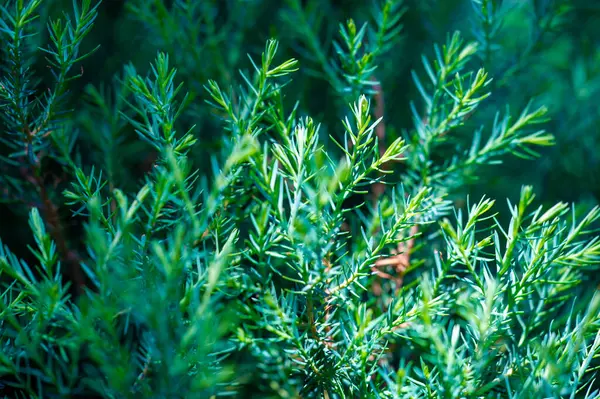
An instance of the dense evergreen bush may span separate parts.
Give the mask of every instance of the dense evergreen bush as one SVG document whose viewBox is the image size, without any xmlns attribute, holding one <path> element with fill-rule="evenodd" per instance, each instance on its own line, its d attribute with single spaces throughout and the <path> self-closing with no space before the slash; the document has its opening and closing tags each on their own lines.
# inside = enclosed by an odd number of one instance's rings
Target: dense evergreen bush
<svg viewBox="0 0 600 399">
<path fill-rule="evenodd" d="M 3 204 L 0 253 L 0 389 L 6 397 L 319 398 L 600 398 L 600 295 L 597 290 L 600 255 L 598 192 L 595 183 L 598 109 L 591 98 L 599 91 L 593 5 L 571 1 L 423 1 L 377 0 L 372 2 L 136 0 L 103 4 L 87 0 L 2 0 L 0 27 L 2 37 L 0 183 Z M 548 176 L 557 174 L 570 192 L 564 196 Z M 533 185 L 523 184 L 528 178 L 544 195 L 537 201 Z M 509 173 L 523 170 L 519 179 Z"/>
</svg>

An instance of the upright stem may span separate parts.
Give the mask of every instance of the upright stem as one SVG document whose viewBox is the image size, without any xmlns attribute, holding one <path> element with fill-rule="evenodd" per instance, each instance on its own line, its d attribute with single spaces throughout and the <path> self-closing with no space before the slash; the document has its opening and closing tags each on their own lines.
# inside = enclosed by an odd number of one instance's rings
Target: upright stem
<svg viewBox="0 0 600 399">
<path fill-rule="evenodd" d="M 411 238 L 406 244 L 402 242 L 398 244 L 397 255 L 382 259 L 376 262 L 372 269 L 377 275 L 383 278 L 391 279 L 395 281 L 398 289 L 402 282 L 403 275 L 409 265 L 410 253 L 414 244 L 414 238 Z M 376 92 L 374 96 L 376 102 L 375 115 L 375 119 L 383 118 L 385 109 L 384 94 L 380 82 L 374 86 Z M 381 157 L 386 152 L 386 127 L 383 119 L 377 126 L 375 131 L 378 139 L 378 149 Z M 373 206 L 376 207 L 379 199 L 385 190 L 385 186 L 382 182 L 377 182 L 372 185 L 373 197 Z M 391 265 L 394 267 L 395 275 L 391 275 L 383 272 L 378 268 L 387 265 Z M 376 295 L 381 293 L 382 288 L 380 282 L 375 280 L 372 288 Z M 410 234 L 413 235 L 418 232 L 415 225 Z M 381 168 L 385 169 L 389 167 L 389 164 L 383 164 Z M 374 76 L 373 81 L 377 82 Z"/>
<path fill-rule="evenodd" d="M 375 115 L 376 120 L 383 118 L 385 109 L 384 96 L 382 88 L 380 83 L 377 83 L 375 87 L 376 93 L 374 97 L 376 102 Z M 381 119 L 380 123 L 376 127 L 375 131 L 378 139 L 378 147 L 380 158 L 385 153 L 386 147 L 386 128 L 384 119 Z M 376 205 L 379 198 L 383 193 L 385 189 L 385 185 L 380 182 L 373 183 L 373 204 Z M 383 164 L 381 168 L 385 168 L 387 165 Z M 376 81 L 375 77 L 373 77 L 372 81 Z"/>
</svg>

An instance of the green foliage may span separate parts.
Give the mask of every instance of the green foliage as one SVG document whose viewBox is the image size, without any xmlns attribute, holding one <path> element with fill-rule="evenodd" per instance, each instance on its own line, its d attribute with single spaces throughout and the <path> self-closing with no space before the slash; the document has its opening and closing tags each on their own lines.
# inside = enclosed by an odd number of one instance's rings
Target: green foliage
<svg viewBox="0 0 600 399">
<path fill-rule="evenodd" d="M 329 2 L 287 0 L 278 13 L 287 29 L 266 40 L 261 53 L 238 66 L 247 30 L 271 2 L 126 1 L 126 8 L 145 25 L 158 51 L 146 72 L 141 64 L 124 62 L 109 85 L 87 85 L 80 96 L 76 88 L 83 75 L 82 63 L 96 51 L 85 48 L 101 9 L 99 2 L 73 0 L 72 13 L 54 18 L 50 0 L 8 0 L 3 4 L 0 31 L 4 42 L 0 100 L 2 120 L 2 195 L 27 217 L 29 241 L 0 245 L 0 388 L 7 397 L 83 397 L 448 398 L 600 398 L 600 295 L 593 285 L 600 261 L 600 208 L 557 203 L 536 205 L 533 186 L 523 185 L 517 201 L 500 208 L 489 195 L 461 207 L 466 187 L 503 170 L 496 165 L 514 155 L 532 163 L 559 139 L 543 130 L 552 120 L 551 107 L 533 105 L 537 100 L 513 101 L 506 93 L 526 65 L 502 61 L 508 55 L 501 34 L 518 4 L 472 1 L 474 32 L 454 32 L 415 63 L 411 74 L 415 100 L 406 106 L 413 125 L 398 134 L 383 112 L 391 54 L 410 38 L 401 28 L 412 7 L 400 1 L 381 0 L 357 11 L 364 23 L 341 17 L 335 39 L 327 36 L 337 28 L 330 18 L 338 10 Z M 532 57 L 542 50 L 545 33 L 557 28 L 572 8 L 560 2 L 533 1 L 535 35 L 521 56 Z M 324 81 L 317 95 L 301 87 L 304 82 Z M 142 154 L 150 154 L 149 166 L 134 167 Z M 286 39 L 300 48 L 289 58 Z M 501 113 L 494 99 L 496 90 L 503 100 Z M 313 99 L 325 108 L 311 113 Z M 80 230 L 64 225 L 71 220 Z"/>
</svg>

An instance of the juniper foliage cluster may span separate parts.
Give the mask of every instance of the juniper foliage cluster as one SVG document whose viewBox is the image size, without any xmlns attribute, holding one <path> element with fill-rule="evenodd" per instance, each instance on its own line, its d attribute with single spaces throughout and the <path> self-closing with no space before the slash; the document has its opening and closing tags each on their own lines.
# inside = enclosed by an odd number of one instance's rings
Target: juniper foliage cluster
<svg viewBox="0 0 600 399">
<path fill-rule="evenodd" d="M 271 10 L 269 1 L 128 0 L 124 5 L 158 49 L 149 67 L 133 62 L 125 64 L 110 82 L 84 85 L 86 61 L 106 50 L 91 43 L 102 6 L 94 0 L 73 0 L 69 13 L 56 13 L 59 0 L 4 0 L 0 9 L 3 58 L 0 84 L 2 197 L 33 238 L 26 245 L 5 233 L 12 227 L 22 235 L 20 225 L 4 226 L 0 254 L 0 389 L 6 397 L 79 397 L 442 398 L 599 398 L 600 296 L 594 284 L 600 258 L 599 207 L 538 200 L 529 184 L 503 206 L 489 196 L 465 197 L 466 189 L 490 174 L 502 174 L 501 163 L 517 156 L 532 165 L 559 140 L 545 130 L 563 112 L 532 97 L 516 102 L 511 91 L 542 50 L 548 35 L 560 29 L 576 7 L 568 1 L 497 2 L 490 0 L 462 1 L 457 11 L 469 16 L 472 30 L 448 32 L 431 48 L 417 49 L 423 54 L 411 73 L 412 100 L 400 114 L 413 118 L 396 126 L 393 109 L 383 103 L 395 90 L 384 83 L 395 76 L 394 62 L 411 37 L 402 26 L 410 13 L 428 11 L 432 27 L 445 6 L 435 1 L 380 0 L 356 6 L 357 21 L 345 16 L 337 26 L 331 19 L 345 8 L 330 2 L 289 0 L 275 8 L 284 30 L 273 29 L 275 39 L 262 38 L 261 50 L 247 46 L 246 33 Z M 511 58 L 504 25 L 530 10 L 532 34 L 517 63 Z"/>
</svg>

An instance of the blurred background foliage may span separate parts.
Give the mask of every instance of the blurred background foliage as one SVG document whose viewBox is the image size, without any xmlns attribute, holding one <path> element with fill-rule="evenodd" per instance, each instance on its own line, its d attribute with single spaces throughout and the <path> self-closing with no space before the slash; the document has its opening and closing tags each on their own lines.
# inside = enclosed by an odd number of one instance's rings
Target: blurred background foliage
<svg viewBox="0 0 600 399">
<path fill-rule="evenodd" d="M 117 117 L 124 109 L 113 77 L 123 75 L 125 64 L 131 63 L 143 74 L 159 50 L 167 52 L 192 97 L 183 121 L 184 129 L 194 125 L 203 145 L 195 146 L 193 158 L 197 166 L 210 169 L 210 157 L 220 151 L 219 143 L 225 133 L 219 121 L 205 102 L 207 95 L 203 88 L 208 79 L 214 79 L 223 87 L 240 84 L 242 78 L 235 71 L 252 68 L 246 55 L 259 56 L 267 38 L 276 37 L 280 42 L 281 59 L 294 57 L 300 60 L 301 72 L 296 73 L 287 94 L 290 108 L 297 100 L 301 114 L 309 114 L 323 124 L 323 138 L 342 130 L 339 121 L 346 111 L 346 97 L 338 95 L 327 73 L 327 60 L 335 57 L 335 40 L 339 39 L 339 24 L 352 18 L 358 26 L 371 20 L 372 2 L 362 0 L 104 0 L 100 6 L 98 20 L 82 51 L 89 50 L 100 44 L 100 49 L 82 63 L 82 78 L 73 82 L 69 100 L 78 109 L 71 128 L 78 134 L 77 150 L 84 164 L 104 163 L 111 180 L 118 188 L 134 187 L 154 158 L 153 150 Z M 458 131 L 463 143 L 470 143 L 474 132 L 482 123 L 490 128 L 495 114 L 509 105 L 512 110 L 522 109 L 532 98 L 535 106 L 547 105 L 550 119 L 544 128 L 556 136 L 556 145 L 542 150 L 540 159 L 532 160 L 508 157 L 501 166 L 472 171 L 479 179 L 463 185 L 456 204 L 461 207 L 466 193 L 476 200 L 484 194 L 497 199 L 516 198 L 523 183 L 533 185 L 539 199 L 549 205 L 559 201 L 574 201 L 587 208 L 600 200 L 599 154 L 600 144 L 600 110 L 597 100 L 600 88 L 600 2 L 587 0 L 405 0 L 402 5 L 406 11 L 402 18 L 402 37 L 379 61 L 375 76 L 381 83 L 385 107 L 386 139 L 388 143 L 414 126 L 410 104 L 419 97 L 410 71 L 422 72 L 421 55 L 432 56 L 434 43 L 444 43 L 449 35 L 458 29 L 466 39 L 478 41 L 480 46 L 478 63 L 486 68 L 493 79 L 492 94 L 483 108 Z M 24 244 L 29 240 L 29 230 L 16 228 L 28 209 L 6 201 L 1 206 L 2 221 L 0 234 L 19 256 L 29 256 Z M 47 0 L 40 23 L 71 9 L 72 0 Z M 47 177 L 57 187 L 53 194 L 58 198 L 69 182 L 61 179 L 61 165 L 49 165 Z M 44 58 L 40 56 L 35 67 L 42 78 L 51 81 Z M 80 224 L 64 209 L 65 220 L 70 220 L 70 234 L 79 235 Z M 453 148 L 447 148 L 446 154 L 451 157 Z M 112 101 L 102 100 L 101 94 Z"/>
</svg>

